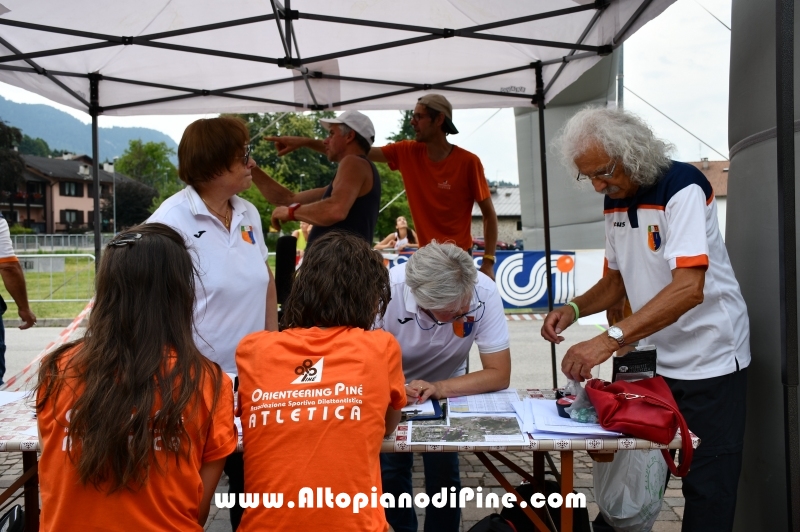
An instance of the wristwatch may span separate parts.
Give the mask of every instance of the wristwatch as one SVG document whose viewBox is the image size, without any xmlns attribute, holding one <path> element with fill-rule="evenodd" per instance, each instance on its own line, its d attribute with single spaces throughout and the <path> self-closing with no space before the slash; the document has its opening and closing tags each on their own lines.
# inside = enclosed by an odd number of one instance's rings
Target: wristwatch
<svg viewBox="0 0 800 532">
<path fill-rule="evenodd" d="M 620 347 L 624 346 L 625 342 L 623 332 L 619 327 L 615 326 L 610 326 L 607 331 L 608 336 L 614 340 L 618 343 Z"/>
<path fill-rule="evenodd" d="M 295 210 L 300 207 L 301 203 L 294 203 L 288 206 L 288 214 L 289 220 L 293 221 L 297 220 L 295 218 Z"/>
</svg>

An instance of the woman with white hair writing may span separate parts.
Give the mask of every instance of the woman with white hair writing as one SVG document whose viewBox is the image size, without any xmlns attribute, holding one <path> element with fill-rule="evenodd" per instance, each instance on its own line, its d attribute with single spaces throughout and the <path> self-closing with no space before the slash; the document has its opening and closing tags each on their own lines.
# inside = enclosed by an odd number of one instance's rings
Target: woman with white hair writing
<svg viewBox="0 0 800 532">
<path fill-rule="evenodd" d="M 407 263 L 390 269 L 390 277 L 392 298 L 381 326 L 396 337 L 402 350 L 407 395 L 421 401 L 496 391 L 508 387 L 511 369 L 509 336 L 501 299 L 495 282 L 477 270 L 471 257 L 462 249 L 452 244 L 440 244 L 434 241 L 413 254 Z M 423 453 L 426 492 L 430 496 L 452 487 L 460 490 L 460 483 L 457 453 Z M 412 493 L 411 472 L 413 453 L 381 454 L 381 467 L 384 493 Z M 460 511 L 456 508 L 426 508 L 425 531 L 447 532 L 460 530 Z M 387 519 L 396 532 L 410 532 L 418 530 L 415 509 L 386 509 Z M 482 369 L 466 374 L 466 363 L 473 343 L 479 348 Z"/>
</svg>

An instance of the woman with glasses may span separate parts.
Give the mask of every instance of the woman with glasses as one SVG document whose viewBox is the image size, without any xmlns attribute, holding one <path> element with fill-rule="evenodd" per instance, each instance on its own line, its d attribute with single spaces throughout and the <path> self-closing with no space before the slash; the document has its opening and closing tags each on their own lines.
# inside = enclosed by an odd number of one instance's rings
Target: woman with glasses
<svg viewBox="0 0 800 532">
<path fill-rule="evenodd" d="M 490 392 L 508 388 L 511 365 L 508 331 L 501 298 L 494 281 L 477 270 L 469 254 L 453 244 L 440 244 L 434 241 L 415 252 L 407 263 L 390 269 L 392 298 L 381 326 L 396 337 L 402 349 L 407 395 L 420 401 Z M 426 492 L 431 496 L 451 487 L 460 488 L 460 483 L 457 453 L 423 453 Z M 397 495 L 412 492 L 411 471 L 414 456 L 409 453 L 381 454 L 381 464 L 384 492 Z M 436 508 L 429 506 L 426 510 L 425 531 L 448 532 L 460 530 L 460 511 L 456 508 Z M 386 509 L 388 522 L 398 532 L 410 532 L 418 530 L 415 509 Z M 483 369 L 466 374 L 466 366 L 472 344 L 477 345 Z"/>
<path fill-rule="evenodd" d="M 391 334 L 373 328 L 375 317 L 384 315 L 390 296 L 388 273 L 380 257 L 361 236 L 345 231 L 330 231 L 319 238 L 307 250 L 283 309 L 283 332 L 261 332 L 244 337 L 237 350 L 246 472 L 245 493 L 286 493 L 291 501 L 280 508 L 251 507 L 245 510 L 240 530 L 384 532 L 389 528 L 382 508 L 363 503 L 381 497 L 380 449 L 384 436 L 392 433 L 400 420 L 400 410 L 406 403 L 400 348 Z M 330 506 L 319 498 L 323 490 L 329 492 Z M 304 507 L 292 509 L 295 503 Z"/>
<path fill-rule="evenodd" d="M 163 223 L 179 231 L 195 256 L 198 275 L 196 280 L 195 341 L 201 353 L 218 364 L 230 375 L 236 375 L 235 351 L 239 341 L 247 334 L 266 329 L 277 330 L 277 298 L 271 271 L 267 265 L 268 252 L 263 235 L 260 215 L 251 203 L 237 196 L 251 186 L 251 172 L 255 164 L 250 155 L 249 134 L 243 121 L 230 117 L 196 120 L 186 128 L 178 148 L 179 176 L 188 186 L 165 201 L 147 221 Z M 243 468 L 240 454 L 234 454 L 228 460 L 225 471 L 229 478 L 229 493 L 243 492 Z M 230 512 L 233 531 L 238 525 L 242 510 L 237 504 Z"/>
<path fill-rule="evenodd" d="M 84 337 L 45 356 L 40 367 L 36 395 L 36 408 L 42 453 L 39 462 L 39 478 L 42 501 L 41 526 L 42 531 L 99 530 L 107 531 L 156 530 L 202 531 L 226 457 L 236 449 L 237 437 L 233 424 L 232 382 L 219 367 L 201 354 L 193 339 L 192 325 L 195 296 L 195 271 L 182 236 L 163 224 L 145 224 L 117 236 L 104 251 L 97 275 L 95 302 Z"/>
</svg>

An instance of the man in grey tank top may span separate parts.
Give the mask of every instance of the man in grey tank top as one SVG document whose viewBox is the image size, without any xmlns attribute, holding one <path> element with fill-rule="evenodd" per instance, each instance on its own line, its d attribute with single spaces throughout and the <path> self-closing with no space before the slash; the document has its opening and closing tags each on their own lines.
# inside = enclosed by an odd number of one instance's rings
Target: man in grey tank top
<svg viewBox="0 0 800 532">
<path fill-rule="evenodd" d="M 380 198 L 380 180 L 376 167 L 366 157 L 374 141 L 374 126 L 368 117 L 357 111 L 347 111 L 335 119 L 321 119 L 320 124 L 330 133 L 322 143 L 326 154 L 330 161 L 339 163 L 338 172 L 329 186 L 295 193 L 282 186 L 256 166 L 253 170 L 253 181 L 267 200 L 277 206 L 272 213 L 272 225 L 279 230 L 281 221 L 304 221 L 314 226 L 309 236 L 308 245 L 321 235 L 333 229 L 342 229 L 358 234 L 372 245 Z M 266 137 L 275 143 L 280 156 L 286 147 L 282 145 L 280 137 Z"/>
</svg>

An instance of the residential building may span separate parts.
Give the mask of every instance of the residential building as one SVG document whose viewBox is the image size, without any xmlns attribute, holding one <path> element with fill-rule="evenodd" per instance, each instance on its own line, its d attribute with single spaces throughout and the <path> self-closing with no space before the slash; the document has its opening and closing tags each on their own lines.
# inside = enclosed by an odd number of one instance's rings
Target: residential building
<svg viewBox="0 0 800 532">
<path fill-rule="evenodd" d="M 498 240 L 512 244 L 518 239 L 522 239 L 522 227 L 521 214 L 520 191 L 519 187 L 502 187 L 490 186 L 491 197 L 498 219 Z M 483 217 L 480 209 L 476 202 L 473 206 L 472 215 L 472 236 L 483 236 Z"/>
<path fill-rule="evenodd" d="M 85 155 L 69 159 L 41 157 L 29 155 L 21 155 L 26 167 L 23 175 L 24 185 L 19 187 L 16 195 L 6 191 L 0 192 L 0 209 L 10 225 L 20 224 L 33 229 L 38 233 L 54 233 L 67 232 L 82 228 L 92 231 L 94 218 L 93 189 L 91 158 Z M 111 198 L 115 178 L 118 182 L 131 180 L 126 176 L 113 172 L 113 165 L 106 165 L 106 169 L 100 171 L 101 198 Z M 107 230 L 111 220 L 103 220 L 103 230 Z"/>
</svg>

